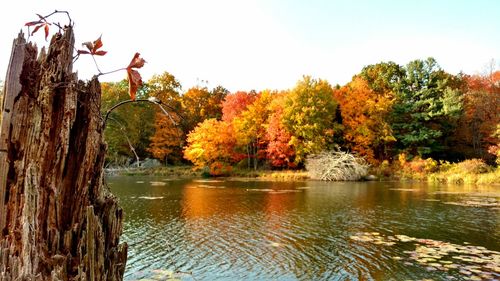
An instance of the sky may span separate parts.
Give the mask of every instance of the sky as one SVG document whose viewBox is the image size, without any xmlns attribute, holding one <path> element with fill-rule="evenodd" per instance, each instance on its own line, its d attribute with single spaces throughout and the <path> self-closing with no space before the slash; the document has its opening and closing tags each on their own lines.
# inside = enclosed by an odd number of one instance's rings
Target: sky
<svg viewBox="0 0 500 281">
<path fill-rule="evenodd" d="M 408 0 L 404 1 L 350 0 L 258 0 L 238 1 L 232 0 L 94 1 L 25 0 L 10 2 L 0 18 L 0 80 L 4 80 L 12 45 L 12 40 L 28 21 L 37 20 L 36 12 L 45 15 L 57 9 L 69 11 L 74 22 L 77 48 L 83 42 L 96 40 L 101 34 L 107 55 L 96 59 L 103 72 L 127 66 L 136 51 L 148 62 L 140 71 L 145 80 L 167 71 L 172 74 L 181 82 L 184 91 L 194 86 L 223 86 L 232 92 L 240 90 L 291 89 L 304 74 L 328 80 L 332 85 L 346 83 L 365 66 L 383 61 L 393 61 L 403 65 L 415 59 L 435 58 L 443 69 L 454 74 L 462 71 L 469 74 L 483 73 L 492 59 L 496 60 L 495 67 L 500 69 L 500 0 Z M 88 79 L 98 72 L 91 58 L 83 55 L 74 65 L 81 79 Z M 100 81 L 118 81 L 125 78 L 125 72 L 100 77 Z M 40 47 L 46 45 L 41 31 L 30 38 Z M 67 23 L 65 16 L 54 16 L 53 21 Z"/>
</svg>

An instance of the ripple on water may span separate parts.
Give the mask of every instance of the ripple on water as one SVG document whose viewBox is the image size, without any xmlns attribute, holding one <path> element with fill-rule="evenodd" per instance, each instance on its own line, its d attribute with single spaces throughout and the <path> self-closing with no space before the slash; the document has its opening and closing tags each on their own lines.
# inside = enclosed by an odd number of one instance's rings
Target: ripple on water
<svg viewBox="0 0 500 281">
<path fill-rule="evenodd" d="M 151 278 L 156 270 L 187 273 L 179 277 L 184 280 L 338 280 L 358 280 L 443 279 L 443 274 L 437 271 L 428 272 L 425 267 L 413 264 L 408 265 L 404 251 L 413 251 L 406 245 L 388 245 L 371 243 L 359 243 L 348 238 L 361 232 L 378 232 L 386 237 L 404 233 L 416 237 L 425 237 L 457 243 L 465 241 L 475 244 L 499 248 L 499 221 L 494 216 L 494 210 L 443 204 L 439 202 L 455 200 L 461 194 L 432 194 L 423 187 L 418 187 L 419 192 L 402 192 L 408 187 L 385 183 L 379 186 L 372 184 L 346 184 L 322 183 L 318 185 L 300 183 L 295 186 L 285 183 L 281 186 L 264 182 L 236 182 L 224 181 L 224 188 L 208 188 L 222 184 L 212 181 L 197 182 L 173 181 L 164 186 L 150 186 L 134 182 L 131 186 L 117 193 L 125 210 L 124 241 L 130 244 L 126 275 L 127 280 Z M 162 200 L 144 200 L 139 197 L 162 197 Z M 276 195 L 268 190 L 286 190 Z M 441 200 L 429 203 L 426 198 Z M 114 192 L 120 184 L 114 183 Z M 202 185 L 198 188 L 188 188 Z"/>
</svg>

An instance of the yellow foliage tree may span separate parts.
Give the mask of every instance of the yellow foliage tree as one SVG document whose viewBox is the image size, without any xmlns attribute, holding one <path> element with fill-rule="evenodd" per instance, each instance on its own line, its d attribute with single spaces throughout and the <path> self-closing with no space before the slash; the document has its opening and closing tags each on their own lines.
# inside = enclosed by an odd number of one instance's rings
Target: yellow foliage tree
<svg viewBox="0 0 500 281">
<path fill-rule="evenodd" d="M 221 165 L 226 167 L 233 163 L 233 151 L 236 141 L 231 124 L 223 121 L 219 121 L 212 118 L 202 122 L 189 133 L 187 139 L 187 144 L 184 150 L 184 158 L 192 162 L 196 168 L 210 167 L 214 169 L 212 174 L 216 174 L 216 170 L 221 170 Z"/>
</svg>

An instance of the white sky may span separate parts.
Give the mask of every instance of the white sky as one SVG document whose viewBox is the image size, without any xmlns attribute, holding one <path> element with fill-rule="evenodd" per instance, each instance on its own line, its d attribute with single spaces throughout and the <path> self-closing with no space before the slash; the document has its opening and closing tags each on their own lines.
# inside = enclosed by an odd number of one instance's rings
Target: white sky
<svg viewBox="0 0 500 281">
<path fill-rule="evenodd" d="M 208 87 L 221 85 L 232 91 L 242 90 L 283 89 L 293 87 L 303 74 L 326 79 L 332 84 L 344 84 L 365 65 L 390 60 L 404 65 L 411 60 L 433 56 L 446 71 L 456 73 L 461 70 L 467 73 L 481 72 L 492 58 L 500 62 L 500 1 L 467 1 L 453 0 L 393 1 L 263 0 L 247 1 L 215 0 L 113 1 L 43 1 L 30 0 L 10 2 L 0 18 L 0 80 L 4 79 L 13 39 L 26 22 L 38 19 L 34 13 L 47 14 L 56 9 L 69 11 L 74 21 L 77 46 L 85 41 L 91 41 L 101 35 L 107 55 L 97 59 L 101 69 L 107 71 L 126 66 L 137 50 L 148 62 L 141 72 L 145 81 L 153 75 L 168 71 L 180 80 L 184 90 L 208 80 Z M 80 78 L 87 79 L 97 72 L 91 58 L 87 56 L 80 59 L 75 66 Z M 125 77 L 125 72 L 102 77 L 101 81 L 118 81 Z M 34 35 L 39 45 L 44 45 L 43 32 Z M 54 17 L 64 23 L 64 16 Z"/>
</svg>

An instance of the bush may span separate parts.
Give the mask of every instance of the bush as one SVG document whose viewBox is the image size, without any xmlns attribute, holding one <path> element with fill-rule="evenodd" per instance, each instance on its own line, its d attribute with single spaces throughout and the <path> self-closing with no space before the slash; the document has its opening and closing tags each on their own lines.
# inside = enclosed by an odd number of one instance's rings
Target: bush
<svg viewBox="0 0 500 281">
<path fill-rule="evenodd" d="M 213 163 L 210 166 L 210 175 L 213 176 L 229 176 L 233 168 L 229 165 L 218 161 Z"/>
<path fill-rule="evenodd" d="M 490 172 L 491 170 L 490 166 L 487 165 L 483 160 L 479 159 L 469 159 L 471 160 L 466 160 L 457 164 L 456 169 L 460 170 L 458 171 L 460 172 L 468 174 L 480 174 Z"/>
<path fill-rule="evenodd" d="M 367 175 L 369 166 L 364 159 L 353 154 L 346 152 L 332 150 L 334 151 L 323 152 L 319 154 L 308 156 L 306 160 L 306 169 L 309 173 L 311 179 L 325 180 L 330 181 L 351 181 L 358 180 Z"/>
</svg>

